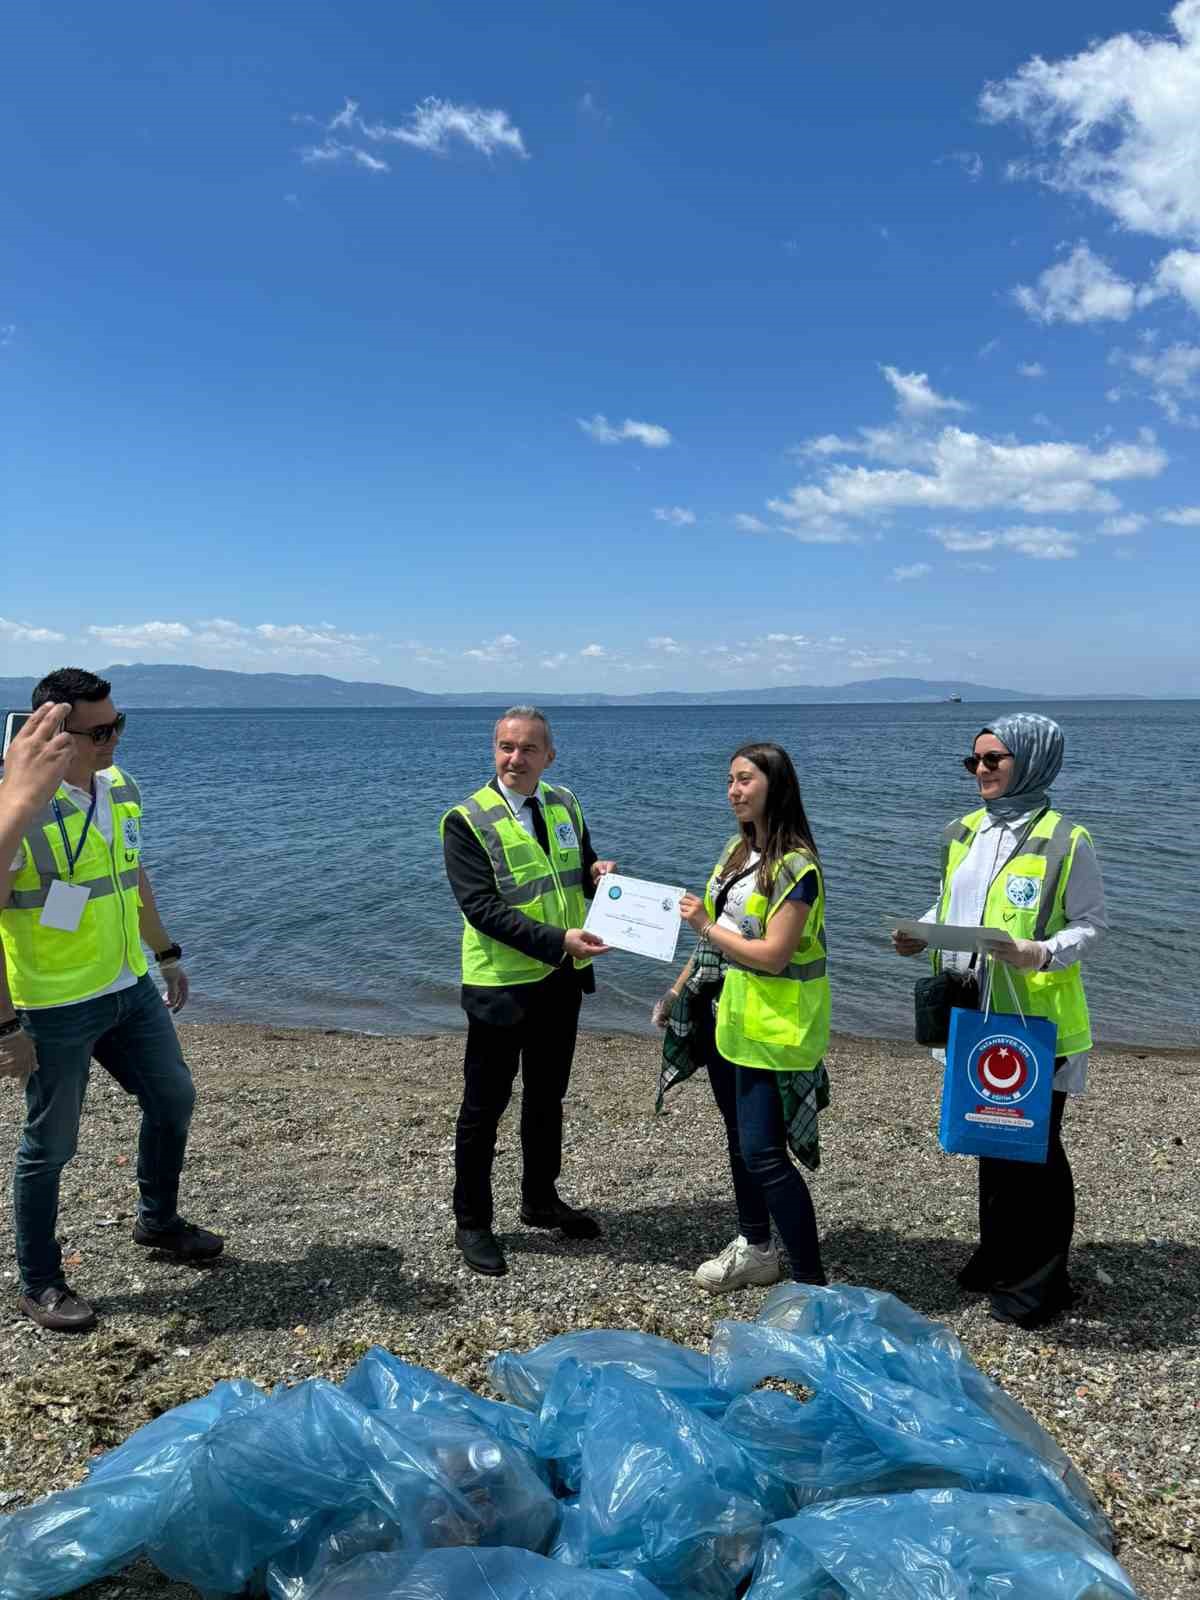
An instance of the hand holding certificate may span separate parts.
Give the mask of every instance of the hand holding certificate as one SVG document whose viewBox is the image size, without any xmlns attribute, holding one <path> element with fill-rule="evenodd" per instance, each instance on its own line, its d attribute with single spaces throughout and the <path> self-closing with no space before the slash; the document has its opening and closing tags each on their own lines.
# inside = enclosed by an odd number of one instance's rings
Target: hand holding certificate
<svg viewBox="0 0 1200 1600">
<path fill-rule="evenodd" d="M 684 893 L 682 888 L 637 879 L 608 872 L 600 878 L 584 924 L 584 931 L 602 939 L 606 945 L 665 962 L 674 961 L 680 927 L 679 902 Z"/>
</svg>

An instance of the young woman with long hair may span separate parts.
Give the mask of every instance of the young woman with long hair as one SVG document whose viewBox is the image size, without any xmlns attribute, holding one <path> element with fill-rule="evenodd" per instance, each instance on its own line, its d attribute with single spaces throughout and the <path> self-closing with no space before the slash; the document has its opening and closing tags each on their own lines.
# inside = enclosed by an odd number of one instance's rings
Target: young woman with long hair
<svg viewBox="0 0 1200 1600">
<path fill-rule="evenodd" d="M 740 1233 L 720 1254 L 700 1267 L 696 1280 L 712 1293 L 778 1281 L 783 1272 L 771 1242 L 772 1221 L 780 1237 L 793 1280 L 825 1283 L 814 1209 L 806 1182 L 788 1155 L 789 1145 L 810 1168 L 817 1166 L 816 1112 L 828 1097 L 823 1058 L 829 1036 L 830 1004 L 825 951 L 823 874 L 793 763 L 785 750 L 773 743 L 747 743 L 735 751 L 729 766 L 728 793 L 738 830 L 723 850 L 702 897 L 688 893 L 680 903 L 680 916 L 701 936 L 697 953 L 675 985 L 653 1008 L 656 1024 L 687 1034 L 691 1063 L 705 1065 L 725 1125 Z M 685 996 L 686 1022 L 672 1016 Z"/>
</svg>

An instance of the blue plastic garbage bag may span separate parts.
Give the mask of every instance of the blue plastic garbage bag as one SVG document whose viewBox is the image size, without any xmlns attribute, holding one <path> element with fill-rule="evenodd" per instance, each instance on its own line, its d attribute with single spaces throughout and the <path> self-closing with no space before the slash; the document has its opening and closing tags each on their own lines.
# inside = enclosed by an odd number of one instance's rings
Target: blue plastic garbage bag
<svg viewBox="0 0 1200 1600">
<path fill-rule="evenodd" d="M 1131 1600 L 1137 1600 L 1134 1586 L 1114 1559 L 1053 1506 L 1012 1496 L 942 1490 L 848 1500 L 812 1508 L 766 1529 L 761 1556 L 745 1600 L 912 1600 Z"/>
<path fill-rule="evenodd" d="M 526 1410 L 486 1398 L 428 1369 L 406 1363 L 379 1346 L 372 1346 L 341 1383 L 343 1392 L 369 1409 L 458 1416 L 472 1419 L 497 1436 L 529 1451 L 533 1420 Z"/>
<path fill-rule="evenodd" d="M 583 1439 L 579 1544 L 588 1565 L 634 1570 L 678 1600 L 730 1600 L 753 1566 L 764 1524 L 793 1509 L 786 1488 L 753 1462 L 720 1425 L 671 1394 L 610 1366 L 599 1373 Z"/>
<path fill-rule="evenodd" d="M 362 1512 L 375 1512 L 397 1529 L 406 1550 L 461 1544 L 548 1546 L 557 1528 L 558 1504 L 523 1452 L 464 1419 L 369 1411 L 331 1383 L 314 1379 L 277 1394 L 255 1412 L 216 1425 L 200 1442 L 166 1494 L 157 1527 L 145 1545 L 147 1553 L 166 1575 L 214 1593 L 240 1593 L 258 1569 L 304 1538 L 322 1539 Z"/>
<path fill-rule="evenodd" d="M 560 1500 L 560 1519 L 558 1533 L 548 1552 L 551 1559 L 573 1566 L 586 1566 L 584 1512 L 577 1497 Z"/>
<path fill-rule="evenodd" d="M 263 1586 L 271 1600 L 310 1600 L 313 1593 L 334 1571 L 365 1554 L 405 1550 L 404 1538 L 397 1526 L 377 1510 L 360 1511 L 346 1520 L 342 1518 L 314 1519 L 297 1543 L 291 1544 L 266 1566 Z"/>
<path fill-rule="evenodd" d="M 341 1568 L 317 1590 L 313 1600 L 664 1600 L 660 1592 L 638 1575 L 567 1568 L 527 1550 L 499 1549 L 438 1549 L 419 1555 L 366 1555 Z"/>
<path fill-rule="evenodd" d="M 779 1325 L 782 1299 L 764 1308 L 774 1322 L 718 1323 L 710 1349 L 713 1380 L 722 1387 L 746 1393 L 768 1376 L 801 1382 L 848 1412 L 885 1461 L 893 1466 L 944 1472 L 952 1485 L 983 1491 L 1023 1495 L 1055 1505 L 1100 1543 L 1111 1546 L 1111 1530 L 1093 1495 L 1064 1453 L 1020 1406 L 976 1369 L 952 1334 L 905 1308 L 900 1318 L 895 1305 L 878 1307 L 885 1320 L 875 1319 L 837 1305 L 844 1291 L 796 1286 L 826 1303 L 814 1313 L 826 1331 L 809 1337 Z M 928 1476 L 898 1481 L 906 1487 L 929 1483 Z M 909 1338 L 895 1332 L 896 1325 L 909 1330 Z"/>
<path fill-rule="evenodd" d="M 676 1395 L 682 1401 L 709 1416 L 719 1417 L 732 1396 L 711 1386 L 708 1361 L 702 1354 L 653 1335 L 621 1330 L 587 1330 L 560 1335 L 527 1354 L 503 1351 L 491 1365 L 492 1382 L 514 1403 L 538 1412 L 530 1438 L 537 1455 L 554 1464 L 563 1492 L 578 1493 L 583 1430 L 599 1373 L 614 1367 Z"/>
<path fill-rule="evenodd" d="M 530 1411 L 539 1411 L 556 1371 L 565 1360 L 572 1358 L 582 1366 L 618 1366 L 637 1378 L 679 1395 L 688 1404 L 711 1408 L 709 1364 L 704 1355 L 654 1335 L 626 1330 L 583 1330 L 559 1335 L 529 1352 L 502 1351 L 493 1361 L 489 1372 L 494 1385 L 511 1403 Z"/>
<path fill-rule="evenodd" d="M 153 1530 L 160 1500 L 203 1437 L 220 1419 L 243 1415 L 268 1403 L 265 1394 L 246 1380 L 219 1382 L 208 1395 L 175 1408 L 137 1430 L 128 1440 L 99 1458 L 82 1484 L 0 1518 L 0 1597 L 4 1600 L 48 1600 L 120 1570 L 138 1557 Z"/>
<path fill-rule="evenodd" d="M 936 1464 L 927 1465 L 918 1461 L 897 1462 L 887 1458 L 840 1403 L 822 1394 L 805 1403 L 777 1391 L 761 1390 L 733 1401 L 722 1420 L 722 1427 L 758 1463 L 792 1490 L 793 1509 L 846 1497 L 893 1492 L 929 1487 L 956 1487 L 962 1476 Z"/>
</svg>

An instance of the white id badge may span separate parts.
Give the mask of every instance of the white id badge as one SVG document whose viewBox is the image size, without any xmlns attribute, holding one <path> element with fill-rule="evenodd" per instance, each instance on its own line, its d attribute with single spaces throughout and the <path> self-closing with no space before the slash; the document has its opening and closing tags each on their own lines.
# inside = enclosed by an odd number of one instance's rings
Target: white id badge
<svg viewBox="0 0 1200 1600">
<path fill-rule="evenodd" d="M 70 933 L 77 931 L 89 897 L 89 889 L 57 879 L 51 885 L 39 920 L 41 926 Z"/>
</svg>

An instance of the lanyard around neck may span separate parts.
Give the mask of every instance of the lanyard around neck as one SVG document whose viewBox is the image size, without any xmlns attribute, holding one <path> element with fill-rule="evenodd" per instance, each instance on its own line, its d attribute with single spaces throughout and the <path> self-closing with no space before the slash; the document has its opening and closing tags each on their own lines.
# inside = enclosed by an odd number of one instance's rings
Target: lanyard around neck
<svg viewBox="0 0 1200 1600">
<path fill-rule="evenodd" d="M 59 827 L 68 866 L 68 878 L 73 878 L 75 868 L 81 856 L 96 812 L 98 795 L 96 784 L 93 779 L 91 790 L 91 801 L 79 839 L 77 848 L 72 852 L 62 811 L 57 796 L 52 803 L 52 809 Z"/>
</svg>

